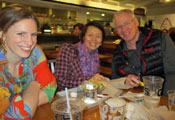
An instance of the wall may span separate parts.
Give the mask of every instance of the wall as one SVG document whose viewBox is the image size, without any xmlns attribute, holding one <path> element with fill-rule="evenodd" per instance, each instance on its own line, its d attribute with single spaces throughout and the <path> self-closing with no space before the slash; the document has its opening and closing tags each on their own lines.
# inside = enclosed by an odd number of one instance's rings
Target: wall
<svg viewBox="0 0 175 120">
<path fill-rule="evenodd" d="M 153 20 L 153 28 L 158 29 L 164 29 L 164 28 L 168 29 L 173 26 L 175 26 L 175 14 L 167 14 L 165 15 L 150 16 L 147 16 L 146 20 L 147 18 L 147 22 L 149 20 Z"/>
<path fill-rule="evenodd" d="M 37 40 L 37 44 L 38 44 L 44 49 L 52 49 L 56 47 L 60 48 L 64 43 L 75 43 L 75 42 L 77 39 L 77 37 L 69 34 L 38 34 Z M 120 37 L 116 36 L 106 36 L 104 42 L 109 42 L 113 41 L 112 42 Z"/>
<path fill-rule="evenodd" d="M 46 12 L 46 17 L 48 17 L 47 15 L 49 12 L 49 10 L 44 10 L 47 9 L 53 9 L 53 14 L 52 19 L 56 19 L 54 18 L 63 19 L 62 21 L 65 21 L 64 16 L 68 17 L 66 11 L 70 11 L 72 19 L 76 20 L 77 21 L 73 21 L 75 25 L 76 22 L 80 22 L 86 24 L 84 23 L 88 22 L 86 21 L 91 19 L 101 21 L 112 21 L 112 14 L 116 11 L 111 10 L 101 9 L 90 8 L 86 7 L 63 4 L 55 4 L 54 2 L 50 2 L 39 0 L 30 0 L 30 2 L 27 1 L 29 0 L 3 0 L 4 2 L 9 4 L 12 3 L 18 3 L 23 4 L 27 6 L 33 6 L 31 7 L 41 8 L 38 10 L 42 12 Z M 103 13 L 107 15 L 104 17 L 98 16 L 97 14 L 101 15 L 101 13 Z M 90 15 L 87 15 L 84 13 L 89 12 L 90 12 Z M 61 22 L 58 20 L 53 21 L 53 22 L 57 21 Z M 34 11 L 34 12 L 38 12 L 38 11 Z M 41 19 L 43 22 L 45 21 Z M 59 18 L 57 17 L 61 17 L 62 18 Z M 1 1 L 0 4 L 2 3 Z M 47 21 L 49 20 L 44 20 Z M 49 17 L 51 17 L 50 15 Z M 58 13 L 58 16 L 57 15 Z"/>
<path fill-rule="evenodd" d="M 87 18 L 86 11 L 82 10 L 83 11 L 77 11 L 77 23 L 81 23 L 86 24 L 87 22 Z"/>
<path fill-rule="evenodd" d="M 145 20 L 146 17 L 141 15 L 136 15 L 137 18 L 139 22 L 139 25 L 140 27 L 144 27 L 146 21 Z"/>
</svg>

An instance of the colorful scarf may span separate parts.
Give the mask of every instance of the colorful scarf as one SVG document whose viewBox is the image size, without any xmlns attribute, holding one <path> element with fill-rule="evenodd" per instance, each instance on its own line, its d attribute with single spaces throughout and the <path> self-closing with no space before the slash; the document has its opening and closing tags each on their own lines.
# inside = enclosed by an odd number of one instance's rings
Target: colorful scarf
<svg viewBox="0 0 175 120">
<path fill-rule="evenodd" d="M 80 63 L 81 69 L 82 71 L 84 76 L 92 76 L 97 73 L 99 72 L 99 67 L 100 61 L 99 63 L 98 49 L 95 50 L 90 53 L 88 49 L 84 43 L 79 42 L 78 44 L 77 42 L 77 46 L 79 53 Z"/>
</svg>

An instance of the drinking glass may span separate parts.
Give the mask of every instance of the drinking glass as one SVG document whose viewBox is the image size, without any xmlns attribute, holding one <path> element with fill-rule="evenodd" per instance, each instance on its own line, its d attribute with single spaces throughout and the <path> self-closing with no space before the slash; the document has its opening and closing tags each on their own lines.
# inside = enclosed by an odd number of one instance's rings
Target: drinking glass
<svg viewBox="0 0 175 120">
<path fill-rule="evenodd" d="M 69 111 L 67 107 L 67 105 L 66 98 L 61 98 L 53 102 L 51 106 L 51 110 L 54 112 L 55 120 L 70 120 L 71 116 L 70 118 L 70 114 L 72 116 L 72 120 L 82 120 L 83 112 L 84 107 L 85 109 L 85 105 L 83 101 L 79 100 L 71 100 L 70 98 L 70 106 L 71 110 Z"/>
<path fill-rule="evenodd" d="M 168 97 L 168 106 L 170 111 L 175 111 L 175 90 L 169 90 L 167 91 Z"/>
<path fill-rule="evenodd" d="M 145 76 L 143 77 L 144 87 L 144 104 L 147 108 L 158 107 L 159 105 L 160 99 L 162 88 L 162 87 L 164 80 L 163 78 L 156 76 Z"/>
<path fill-rule="evenodd" d="M 99 106 L 99 109 L 101 120 L 124 120 L 125 112 L 126 101 L 124 99 L 116 97 L 111 97 L 101 102 Z"/>
</svg>

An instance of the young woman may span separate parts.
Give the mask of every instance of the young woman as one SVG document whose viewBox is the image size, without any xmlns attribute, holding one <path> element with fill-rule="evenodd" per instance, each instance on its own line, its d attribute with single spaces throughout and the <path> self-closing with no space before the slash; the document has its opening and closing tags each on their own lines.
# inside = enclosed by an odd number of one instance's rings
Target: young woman
<svg viewBox="0 0 175 120">
<path fill-rule="evenodd" d="M 0 100 L 0 104 L 4 106 L 1 110 L 2 110 L 0 114 L 0 118 L 5 119 L 31 119 L 35 112 L 36 108 L 40 105 L 48 102 L 52 100 L 54 93 L 56 89 L 56 82 L 55 78 L 52 74 L 48 67 L 46 58 L 40 48 L 36 46 L 37 40 L 37 33 L 38 21 L 34 15 L 29 11 L 25 8 L 20 5 L 14 4 L 16 5 L 11 5 L 1 9 L 0 12 L 0 38 L 1 42 L 0 49 L 0 96 L 1 94 Z"/>
<path fill-rule="evenodd" d="M 76 87 L 86 80 L 88 80 L 91 78 L 99 80 L 105 80 L 105 78 L 101 75 L 98 73 L 100 72 L 99 67 L 100 65 L 98 53 L 98 49 L 104 39 L 105 35 L 104 29 L 103 28 L 99 23 L 93 22 L 88 22 L 82 32 L 80 39 L 82 40 L 79 43 L 75 44 L 64 44 L 58 56 L 56 61 L 55 72 L 56 80 L 57 78 L 58 91 L 64 90 L 66 88 L 64 87 L 71 88 Z"/>
</svg>

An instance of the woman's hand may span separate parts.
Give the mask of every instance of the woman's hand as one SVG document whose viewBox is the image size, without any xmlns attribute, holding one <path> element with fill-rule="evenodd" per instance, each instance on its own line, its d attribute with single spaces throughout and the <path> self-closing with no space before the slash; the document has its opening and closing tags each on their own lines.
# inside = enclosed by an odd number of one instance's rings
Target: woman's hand
<svg viewBox="0 0 175 120">
<path fill-rule="evenodd" d="M 98 73 L 94 75 L 90 78 L 93 79 L 103 81 L 103 80 L 107 81 L 107 80 L 104 76 L 99 74 L 100 73 Z"/>
<path fill-rule="evenodd" d="M 129 74 L 126 78 L 125 83 L 131 87 L 131 88 L 136 87 L 140 84 L 139 81 L 139 80 L 138 76 L 137 76 L 133 74 Z"/>
</svg>

